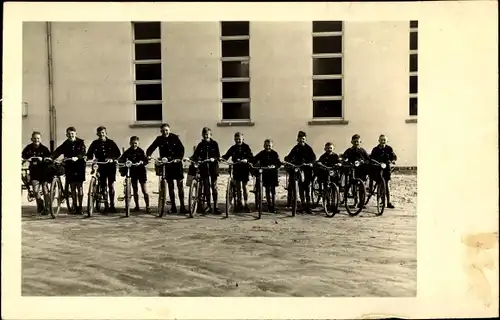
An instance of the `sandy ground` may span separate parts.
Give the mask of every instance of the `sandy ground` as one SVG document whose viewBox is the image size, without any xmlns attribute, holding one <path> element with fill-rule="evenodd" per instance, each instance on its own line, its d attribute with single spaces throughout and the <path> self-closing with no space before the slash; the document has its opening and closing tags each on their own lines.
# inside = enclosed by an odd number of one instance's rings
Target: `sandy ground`
<svg viewBox="0 0 500 320">
<path fill-rule="evenodd" d="M 276 214 L 265 213 L 260 221 L 254 219 L 255 214 L 233 215 L 227 220 L 217 216 L 196 216 L 193 220 L 179 215 L 170 215 L 160 219 L 142 212 L 125 219 L 122 212 L 108 216 L 97 215 L 89 219 L 65 214 L 65 208 L 56 220 L 36 214 L 34 203 L 28 203 L 23 192 L 22 235 L 22 295 L 27 296 L 284 296 L 410 297 L 416 295 L 416 208 L 417 188 L 416 175 L 395 175 L 392 182 L 394 210 L 386 210 L 383 216 L 376 217 L 373 200 L 358 217 L 349 217 L 344 210 L 329 220 L 321 211 L 311 215 L 298 215 L 293 219 L 289 210 L 282 209 Z M 157 178 L 150 172 L 149 188 L 154 210 L 158 197 L 152 191 L 157 189 Z M 226 176 L 220 176 L 220 203 L 223 210 Z M 282 176 L 278 194 L 278 199 L 285 199 L 284 180 Z M 120 178 L 117 182 L 118 193 L 122 193 L 122 183 Z M 249 200 L 253 209 L 253 194 Z M 124 204 L 118 203 L 119 210 Z"/>
</svg>

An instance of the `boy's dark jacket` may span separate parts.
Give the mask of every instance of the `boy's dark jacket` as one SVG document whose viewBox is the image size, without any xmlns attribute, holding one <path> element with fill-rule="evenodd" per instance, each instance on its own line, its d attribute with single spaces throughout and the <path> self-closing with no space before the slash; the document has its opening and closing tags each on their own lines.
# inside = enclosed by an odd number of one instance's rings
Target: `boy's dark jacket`
<svg viewBox="0 0 500 320">
<path fill-rule="evenodd" d="M 300 145 L 298 144 L 293 147 L 291 151 L 284 159 L 285 161 L 290 162 L 294 164 L 299 165 L 307 163 L 311 163 L 315 162 L 316 158 L 316 156 L 313 150 L 310 145 L 306 143 L 305 145 Z"/>
<path fill-rule="evenodd" d="M 152 144 L 147 148 L 146 152 L 146 156 L 150 157 L 157 148 L 159 148 L 159 154 L 161 158 L 165 157 L 169 159 L 169 161 L 175 159 L 184 159 L 185 149 L 178 135 L 171 133 L 166 137 L 161 135 L 156 137 Z"/>
</svg>

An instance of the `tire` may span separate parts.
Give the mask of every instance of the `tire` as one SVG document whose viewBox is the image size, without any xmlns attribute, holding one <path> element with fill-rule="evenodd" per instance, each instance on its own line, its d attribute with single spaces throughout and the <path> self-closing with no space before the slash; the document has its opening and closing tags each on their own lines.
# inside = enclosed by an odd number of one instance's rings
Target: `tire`
<svg viewBox="0 0 500 320">
<path fill-rule="evenodd" d="M 386 203 L 386 185 L 385 181 L 382 177 L 380 183 L 377 184 L 377 211 L 377 216 L 381 216 L 383 213 L 385 209 Z"/>
<path fill-rule="evenodd" d="M 379 184 L 374 181 L 373 180 L 373 184 L 371 190 L 369 187 L 364 190 L 368 191 L 366 193 L 366 198 L 364 202 L 365 205 L 367 205 L 371 199 L 372 196 L 374 192 L 375 189 L 376 191 L 376 184 Z M 371 178 L 368 178 L 368 187 L 370 182 L 371 180 L 372 182 Z"/>
<path fill-rule="evenodd" d="M 322 198 L 323 194 L 324 193 L 320 191 L 320 185 L 318 181 L 317 177 L 314 177 L 311 183 L 311 204 L 313 208 L 317 207 L 319 204 Z"/>
<path fill-rule="evenodd" d="M 130 216 L 130 212 L 131 190 L 131 179 L 130 177 L 126 177 L 125 184 L 125 200 L 125 209 L 126 217 L 128 217 Z"/>
<path fill-rule="evenodd" d="M 361 179 L 351 179 L 347 185 L 344 195 L 345 203 L 345 207 L 347 211 L 350 216 L 356 216 L 363 210 L 366 192 L 364 184 Z M 354 202 L 351 206 L 349 203 L 349 199 L 353 199 Z"/>
<path fill-rule="evenodd" d="M 295 217 L 297 212 L 298 195 L 299 189 L 298 185 L 298 181 L 296 180 L 293 184 L 292 189 L 293 187 L 292 194 L 292 199 L 291 203 L 292 209 L 292 216 Z"/>
<path fill-rule="evenodd" d="M 91 177 L 89 185 L 88 195 L 87 206 L 87 216 L 90 217 L 92 216 L 94 211 L 96 202 L 97 186 L 97 180 L 95 177 Z"/>
<path fill-rule="evenodd" d="M 190 186 L 189 191 L 188 203 L 189 209 L 189 217 L 192 218 L 196 212 L 198 207 L 199 195 L 199 185 L 197 180 L 193 179 Z"/>
<path fill-rule="evenodd" d="M 66 193 L 66 197 L 65 197 L 67 209 L 68 209 L 68 212 L 72 213 L 76 211 L 76 207 L 75 200 L 77 200 L 73 198 L 72 188 L 70 184 L 66 182 L 65 181 L 66 189 L 65 187 Z"/>
<path fill-rule="evenodd" d="M 330 218 L 334 216 L 337 212 L 339 204 L 339 194 L 340 196 L 339 190 L 337 185 L 333 183 L 331 183 L 328 188 L 328 189 L 324 191 L 323 201 L 323 206 L 326 216 Z"/>
<path fill-rule="evenodd" d="M 52 180 L 50 188 L 50 195 L 49 193 L 50 200 L 50 204 L 49 209 L 51 217 L 54 219 L 58 216 L 61 206 L 63 194 L 62 184 L 60 178 L 56 176 Z"/>
<path fill-rule="evenodd" d="M 158 217 L 163 217 L 165 212 L 166 207 L 167 187 L 167 183 L 165 179 L 161 179 L 160 182 L 159 189 L 158 206 L 158 210 L 159 212 Z"/>
<path fill-rule="evenodd" d="M 96 178 L 96 192 L 94 193 L 95 203 L 95 207 L 96 211 L 102 214 L 107 212 L 108 206 L 107 199 L 107 195 L 105 191 L 106 190 L 102 190 L 102 186 L 98 183 Z"/>
<path fill-rule="evenodd" d="M 228 180 L 228 182 L 226 192 L 226 202 L 225 217 L 228 218 L 229 216 L 229 211 L 232 211 L 234 207 L 235 203 L 233 198 L 234 192 L 233 187 L 234 189 L 234 185 L 231 176 Z"/>
<path fill-rule="evenodd" d="M 258 219 L 261 219 L 262 215 L 263 198 L 264 196 L 263 188 L 263 184 L 262 179 L 259 178 L 257 189 L 257 191 L 258 197 L 256 195 L 256 199 L 258 198 L 258 206 L 257 204 L 258 210 Z M 268 202 L 268 206 L 270 205 Z"/>
</svg>

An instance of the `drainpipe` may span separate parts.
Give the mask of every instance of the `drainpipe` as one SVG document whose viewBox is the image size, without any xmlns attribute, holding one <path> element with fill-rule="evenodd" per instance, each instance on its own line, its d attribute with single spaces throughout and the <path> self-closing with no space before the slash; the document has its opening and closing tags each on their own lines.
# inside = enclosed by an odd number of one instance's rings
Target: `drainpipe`
<svg viewBox="0 0 500 320">
<path fill-rule="evenodd" d="M 48 86 L 49 120 L 50 144 L 50 149 L 52 153 L 55 149 L 56 139 L 56 110 L 54 106 L 53 99 L 53 74 L 52 51 L 52 37 L 51 22 L 46 22 L 47 59 L 48 67 Z"/>
</svg>

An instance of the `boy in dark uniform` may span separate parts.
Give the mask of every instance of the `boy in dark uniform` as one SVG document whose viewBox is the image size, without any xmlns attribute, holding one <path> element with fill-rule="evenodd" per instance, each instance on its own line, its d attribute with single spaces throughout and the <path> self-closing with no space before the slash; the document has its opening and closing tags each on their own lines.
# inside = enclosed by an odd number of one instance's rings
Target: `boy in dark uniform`
<svg viewBox="0 0 500 320">
<path fill-rule="evenodd" d="M 88 160 L 92 160 L 95 157 L 98 162 L 109 162 L 108 164 L 104 164 L 99 165 L 98 169 L 100 180 L 99 182 L 101 186 L 102 190 L 106 190 L 106 184 L 108 189 L 110 205 L 109 212 L 114 213 L 116 212 L 115 205 L 115 193 L 114 184 L 116 180 L 116 166 L 115 161 L 119 158 L 121 153 L 119 148 L 115 142 L 107 137 L 107 129 L 103 126 L 99 126 L 96 131 L 98 138 L 91 143 L 88 149 L 86 156 Z"/>
<path fill-rule="evenodd" d="M 241 163 L 235 163 L 233 167 L 233 178 L 236 184 L 237 206 L 237 210 L 245 209 L 245 212 L 250 212 L 248 205 L 248 199 L 247 184 L 249 180 L 249 167 L 247 162 L 252 160 L 253 155 L 251 149 L 244 141 L 242 133 L 238 132 L 234 136 L 235 144 L 229 148 L 226 154 L 221 157 L 226 161 L 231 157 L 233 162 L 241 161 Z M 242 192 L 243 196 L 244 206 L 242 204 Z"/>
<path fill-rule="evenodd" d="M 312 148 L 306 142 L 307 140 L 305 131 L 299 131 L 297 138 L 297 145 L 293 147 L 289 154 L 285 157 L 285 161 L 297 165 L 308 164 L 312 164 L 316 161 L 316 156 Z M 311 214 L 312 212 L 310 208 L 310 186 L 312 179 L 313 172 L 312 167 L 303 166 L 301 169 L 304 174 L 304 181 L 299 184 L 299 189 L 302 208 L 299 212 L 303 213 L 304 212 Z M 294 176 L 293 172 L 288 176 L 290 177 L 289 182 L 294 183 Z M 291 189 L 289 185 L 288 190 L 288 202 L 291 198 Z"/>
<path fill-rule="evenodd" d="M 36 200 L 38 212 L 43 212 L 44 215 L 48 213 L 44 206 L 49 203 L 48 193 L 48 184 L 51 177 L 48 175 L 49 167 L 46 161 L 44 163 L 43 158 L 50 158 L 50 152 L 48 148 L 41 143 L 41 132 L 34 131 L 31 138 L 32 143 L 28 144 L 22 151 L 22 159 L 27 160 L 32 157 L 38 157 L 42 158 L 42 161 L 33 160 L 29 165 L 29 182 L 32 186 Z M 39 190 L 40 186 L 42 189 L 44 200 L 41 199 Z M 43 204 L 45 199 L 45 205 Z"/>
<path fill-rule="evenodd" d="M 360 134 L 356 134 L 352 136 L 351 142 L 352 146 L 345 151 L 343 155 L 344 160 L 352 164 L 356 161 L 364 161 L 361 165 L 355 169 L 355 176 L 361 180 L 366 181 L 366 178 L 369 171 L 368 169 L 370 164 L 370 157 L 364 148 L 360 147 L 361 141 Z"/>
<path fill-rule="evenodd" d="M 273 169 L 267 169 L 262 172 L 262 183 L 265 189 L 269 212 L 276 213 L 275 199 L 276 197 L 276 188 L 278 185 L 278 170 L 281 165 L 281 161 L 277 152 L 273 150 L 273 141 L 267 138 L 264 142 L 264 150 L 258 153 L 253 160 L 254 164 L 264 167 L 273 167 Z"/>
<path fill-rule="evenodd" d="M 384 168 L 382 174 L 386 184 L 387 208 L 393 209 L 394 207 L 390 200 L 389 182 L 391 179 L 391 174 L 390 165 L 397 161 L 397 157 L 393 150 L 394 149 L 387 144 L 387 139 L 385 135 L 379 135 L 379 145 L 373 148 L 371 154 L 371 158 L 378 162 L 383 163 L 387 165 L 385 169 Z M 378 170 L 373 172 L 373 176 L 376 180 L 379 176 L 379 168 Z M 371 188 L 372 181 L 371 179 L 370 184 Z"/>
<path fill-rule="evenodd" d="M 132 166 L 130 169 L 130 174 L 133 192 L 133 196 L 135 204 L 135 208 L 132 210 L 136 212 L 140 210 L 139 203 L 138 187 L 138 183 L 140 184 L 146 206 L 146 212 L 151 214 L 151 210 L 149 204 L 149 196 L 146 185 L 147 179 L 147 171 L 145 166 L 148 162 L 148 159 L 143 149 L 139 147 L 139 137 L 133 135 L 130 139 L 130 148 L 125 150 L 119 161 L 124 164 L 126 161 L 130 161 L 133 163 L 138 163 L 142 161 L 143 164 L 138 166 Z M 121 168 L 121 173 L 124 177 L 127 168 Z"/>
<path fill-rule="evenodd" d="M 329 167 L 333 167 L 340 162 L 339 157 L 334 151 L 334 145 L 330 142 L 326 142 L 324 149 L 325 153 L 322 154 L 316 163 Z M 327 181 L 328 176 L 328 172 L 320 167 L 315 170 L 315 174 L 318 179 L 318 182 L 320 182 L 320 186 L 323 186 Z"/>
<path fill-rule="evenodd" d="M 211 129 L 205 127 L 202 131 L 202 141 L 197 146 L 191 160 L 196 161 L 201 161 L 209 159 L 212 161 L 210 162 L 202 164 L 199 168 L 201 177 L 203 181 L 203 188 L 207 203 L 208 206 L 205 213 L 211 213 L 212 209 L 210 203 L 210 191 L 212 191 L 214 206 L 213 212 L 220 215 L 220 211 L 217 206 L 217 181 L 219 168 L 218 161 L 220 158 L 220 153 L 218 143 L 211 138 L 212 134 Z"/>
<path fill-rule="evenodd" d="M 83 191 L 83 183 L 85 180 L 85 174 L 86 164 L 84 159 L 86 151 L 86 147 L 84 141 L 76 136 L 77 135 L 75 127 L 68 127 L 66 130 L 67 139 L 52 153 L 51 158 L 56 159 L 62 155 L 66 158 L 70 158 L 71 161 L 65 161 L 65 172 L 66 180 L 71 186 L 73 200 L 74 198 L 75 200 L 78 193 L 78 204 L 75 203 L 77 215 L 82 213 Z"/>
<path fill-rule="evenodd" d="M 146 149 L 146 155 L 149 159 L 154 151 L 159 147 L 159 154 L 161 158 L 167 158 L 168 161 L 177 160 L 176 162 L 168 164 L 166 167 L 166 175 L 171 203 L 171 213 L 177 213 L 177 209 L 175 199 L 174 180 L 177 180 L 177 187 L 180 204 L 180 213 L 188 213 L 185 207 L 184 190 L 183 182 L 184 178 L 184 174 L 182 161 L 184 157 L 185 149 L 178 135 L 172 133 L 169 124 L 165 123 L 162 124 L 160 129 L 161 135 L 156 137 L 152 144 Z"/>
<path fill-rule="evenodd" d="M 332 168 L 341 161 L 339 155 L 334 152 L 334 145 L 330 142 L 325 143 L 324 152 L 320 157 L 317 162 L 317 164 L 321 164 L 327 167 Z M 315 173 L 319 183 L 320 190 L 326 187 L 327 180 L 328 180 L 329 173 L 324 167 L 323 169 L 321 166 L 316 168 Z M 340 183 L 340 176 L 331 177 L 338 186 Z"/>
</svg>

